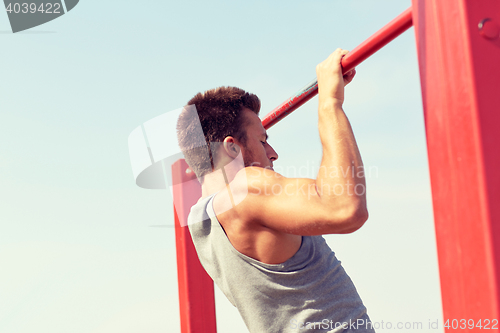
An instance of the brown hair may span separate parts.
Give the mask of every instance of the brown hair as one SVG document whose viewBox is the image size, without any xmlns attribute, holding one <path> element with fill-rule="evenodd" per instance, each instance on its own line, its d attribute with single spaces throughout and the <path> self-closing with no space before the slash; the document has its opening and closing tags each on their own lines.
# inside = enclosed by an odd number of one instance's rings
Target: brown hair
<svg viewBox="0 0 500 333">
<path fill-rule="evenodd" d="M 258 115 L 261 104 L 258 97 L 239 88 L 233 87 L 219 87 L 195 95 L 186 105 L 194 105 L 205 137 L 200 139 L 200 135 L 196 135 L 197 121 L 184 110 L 179 116 L 177 124 L 177 133 L 179 145 L 184 154 L 187 163 L 201 181 L 206 174 L 212 172 L 214 165 L 214 156 L 212 155 L 216 150 L 215 143 L 224 141 L 227 136 L 232 136 L 243 144 L 245 144 L 246 138 L 246 132 L 244 128 L 243 108 L 247 108 L 254 112 Z"/>
</svg>

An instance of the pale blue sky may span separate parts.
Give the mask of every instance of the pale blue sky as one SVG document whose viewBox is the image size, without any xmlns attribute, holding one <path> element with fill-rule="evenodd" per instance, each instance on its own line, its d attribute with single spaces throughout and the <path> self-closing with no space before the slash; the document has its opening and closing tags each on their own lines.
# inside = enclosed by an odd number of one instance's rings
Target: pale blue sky
<svg viewBox="0 0 500 333">
<path fill-rule="evenodd" d="M 11 34 L 6 12 L 0 13 L 0 38 L 2 45 L 0 92 L 0 332 L 10 333 L 86 333 L 179 332 L 179 324 L 173 228 L 155 228 L 150 225 L 173 225 L 172 202 L 168 191 L 141 189 L 134 184 L 126 140 L 133 129 L 154 117 L 183 106 L 196 92 L 222 85 L 238 86 L 261 97 L 263 116 L 315 77 L 315 66 L 339 46 L 350 50 L 411 5 L 411 0 L 291 1 L 110 1 L 82 0 L 72 11 L 55 20 L 22 33 Z M 347 88 L 345 110 L 353 127 L 366 166 L 376 170 L 367 181 L 370 218 L 364 227 L 352 235 L 325 236 L 353 280 L 374 322 L 423 322 L 422 332 L 442 332 L 442 328 L 428 329 L 429 321 L 443 324 L 420 89 L 413 28 L 358 67 L 356 80 Z M 318 165 L 322 154 L 316 126 L 317 99 L 314 99 L 269 131 L 271 143 L 280 155 L 276 168 L 310 168 Z M 224 298 L 217 292 L 219 332 L 245 332 L 242 320 Z"/>
</svg>

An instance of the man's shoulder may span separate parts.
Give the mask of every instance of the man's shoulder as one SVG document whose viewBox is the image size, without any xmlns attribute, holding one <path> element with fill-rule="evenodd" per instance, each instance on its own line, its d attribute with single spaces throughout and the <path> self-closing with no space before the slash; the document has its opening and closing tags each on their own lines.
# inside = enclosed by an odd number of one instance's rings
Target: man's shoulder
<svg viewBox="0 0 500 333">
<path fill-rule="evenodd" d="M 263 198 L 262 195 L 266 192 L 262 189 L 267 186 L 272 186 L 271 182 L 273 182 L 277 179 L 282 176 L 272 170 L 259 167 L 255 167 L 249 166 L 238 171 L 232 181 L 223 189 L 216 194 L 213 205 L 215 213 L 222 225 L 225 224 L 220 220 L 237 220 L 244 225 L 248 224 L 252 225 L 259 221 L 255 217 L 257 212 L 263 208 L 262 203 Z"/>
<path fill-rule="evenodd" d="M 273 170 L 260 167 L 251 167 L 246 167 L 237 172 L 233 180 L 228 185 L 226 190 L 220 192 L 217 196 L 224 197 L 225 201 L 229 201 L 232 203 L 232 207 L 239 211 L 245 211 L 250 208 L 253 210 L 255 202 L 258 202 L 263 199 L 259 197 L 267 193 L 264 189 L 271 187 L 285 177 L 273 171 Z"/>
<path fill-rule="evenodd" d="M 242 169 L 237 173 L 231 183 L 231 187 L 235 190 L 243 191 L 247 191 L 253 194 L 259 194 L 261 193 L 260 189 L 274 184 L 279 183 L 287 178 L 271 169 L 259 167 L 250 166 Z"/>
</svg>

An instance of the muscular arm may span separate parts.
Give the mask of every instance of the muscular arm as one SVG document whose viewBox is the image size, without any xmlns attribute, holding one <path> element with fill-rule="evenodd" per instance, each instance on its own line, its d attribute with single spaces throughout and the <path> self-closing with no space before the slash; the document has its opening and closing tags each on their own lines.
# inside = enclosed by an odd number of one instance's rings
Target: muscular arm
<svg viewBox="0 0 500 333">
<path fill-rule="evenodd" d="M 344 100 L 344 87 L 354 78 L 355 70 L 343 77 L 340 63 L 341 59 L 348 51 L 338 49 L 316 67 L 319 90 L 319 107 L 318 111 L 319 119 L 318 127 L 323 150 L 321 166 L 316 181 L 317 188 L 323 204 L 340 213 L 341 217 L 349 227 L 345 230 L 353 231 L 360 227 L 366 220 L 368 216 L 366 208 L 366 188 L 362 160 L 349 122 L 342 108 Z"/>
<path fill-rule="evenodd" d="M 321 166 L 316 179 L 294 178 L 286 178 L 268 169 L 251 167 L 241 170 L 234 179 L 234 188 L 243 188 L 246 196 L 236 207 L 237 217 L 246 226 L 241 230 L 248 230 L 251 235 L 254 229 L 268 228 L 272 232 L 280 232 L 297 235 L 316 235 L 338 233 L 350 233 L 361 227 L 368 217 L 366 205 L 364 172 L 362 172 L 362 161 L 350 124 L 342 108 L 344 97 L 344 86 L 352 80 L 355 74 L 354 70 L 343 77 L 340 60 L 348 52 L 338 49 L 316 68 L 319 87 L 319 132 L 323 149 Z"/>
</svg>

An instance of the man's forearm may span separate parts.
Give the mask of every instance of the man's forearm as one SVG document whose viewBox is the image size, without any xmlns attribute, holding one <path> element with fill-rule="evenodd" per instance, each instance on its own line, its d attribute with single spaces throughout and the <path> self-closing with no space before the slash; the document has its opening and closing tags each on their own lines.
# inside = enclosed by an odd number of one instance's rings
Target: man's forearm
<svg viewBox="0 0 500 333">
<path fill-rule="evenodd" d="M 322 202 L 328 209 L 329 213 L 333 216 L 332 223 L 343 225 L 341 229 L 353 231 L 361 226 L 367 218 L 364 172 L 361 157 L 349 122 L 342 108 L 344 100 L 344 88 L 354 77 L 356 73 L 354 69 L 344 75 L 342 71 L 341 60 L 349 51 L 338 49 L 316 67 L 318 80 L 319 114 L 319 132 L 323 150 L 323 155 L 320 169 L 316 181 L 316 187 Z"/>
<path fill-rule="evenodd" d="M 348 215 L 352 210 L 354 214 L 359 209 L 366 210 L 365 181 L 362 160 L 356 143 L 352 129 L 340 103 L 332 99 L 324 98 L 320 102 L 319 111 L 319 125 L 318 123 L 320 137 L 323 148 L 323 155 L 320 169 L 316 181 L 318 192 L 324 202 L 330 205 L 335 209 L 345 209 Z"/>
</svg>

